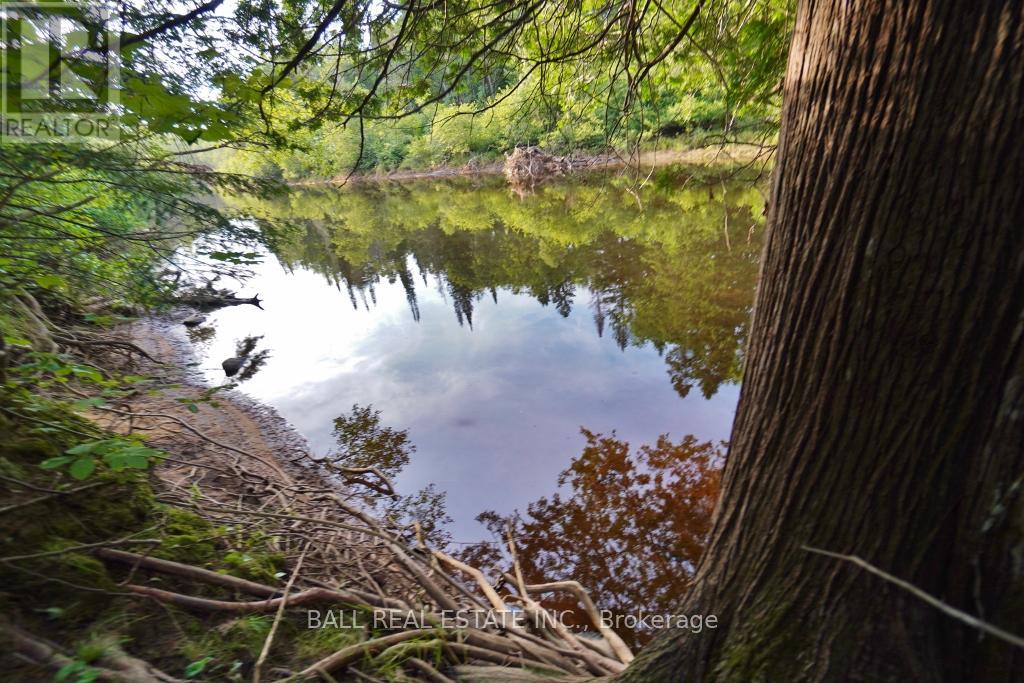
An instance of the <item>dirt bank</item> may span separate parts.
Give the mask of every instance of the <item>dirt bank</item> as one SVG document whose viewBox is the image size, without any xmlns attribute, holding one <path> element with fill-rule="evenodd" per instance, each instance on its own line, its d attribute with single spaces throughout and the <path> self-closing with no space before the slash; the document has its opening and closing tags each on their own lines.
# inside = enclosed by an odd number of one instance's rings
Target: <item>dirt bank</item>
<svg viewBox="0 0 1024 683">
<path fill-rule="evenodd" d="M 115 431 L 142 433 L 149 443 L 170 453 L 173 459 L 159 466 L 159 478 L 173 485 L 195 475 L 195 467 L 216 468 L 209 471 L 243 472 L 279 480 L 322 485 L 318 474 L 294 463 L 310 453 L 308 444 L 276 411 L 234 390 L 218 391 L 207 401 L 199 400 L 210 387 L 196 368 L 192 347 L 181 321 L 192 311 L 180 310 L 164 317 L 147 317 L 134 321 L 123 330 L 131 340 L 162 364 L 146 369 L 160 380 L 160 390 L 138 392 L 124 403 L 133 415 L 102 412 L 94 417 Z M 217 484 L 228 495 L 238 494 L 241 490 L 227 478 Z"/>
</svg>

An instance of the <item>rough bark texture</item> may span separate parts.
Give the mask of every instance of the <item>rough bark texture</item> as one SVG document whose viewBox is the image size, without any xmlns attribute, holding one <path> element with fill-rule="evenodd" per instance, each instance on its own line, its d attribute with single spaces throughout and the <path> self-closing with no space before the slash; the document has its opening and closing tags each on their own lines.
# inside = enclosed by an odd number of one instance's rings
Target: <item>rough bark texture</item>
<svg viewBox="0 0 1024 683">
<path fill-rule="evenodd" d="M 1024 652 L 978 633 L 853 565 L 803 552 L 801 544 L 855 555 L 1007 630 L 1024 635 L 1024 204 L 1024 2 L 804 0 L 799 9 L 786 83 L 782 134 L 746 374 L 710 545 L 682 614 L 717 614 L 722 626 L 699 634 L 665 633 L 627 669 L 624 680 L 750 681 L 1024 681 Z"/>
</svg>

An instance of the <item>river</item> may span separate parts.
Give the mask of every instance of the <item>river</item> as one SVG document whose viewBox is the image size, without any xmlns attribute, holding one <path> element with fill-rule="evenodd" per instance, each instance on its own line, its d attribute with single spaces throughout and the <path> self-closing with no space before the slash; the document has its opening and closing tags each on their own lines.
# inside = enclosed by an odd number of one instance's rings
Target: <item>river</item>
<svg viewBox="0 0 1024 683">
<path fill-rule="evenodd" d="M 395 477 L 398 490 L 408 494 L 430 484 L 447 495 L 448 528 L 456 544 L 487 536 L 475 517 L 487 509 L 505 516 L 559 490 L 559 476 L 589 443 L 583 429 L 637 446 L 655 443 L 660 435 L 714 442 L 727 439 L 738 396 L 743 347 L 754 293 L 763 223 L 763 189 L 748 182 L 692 180 L 679 170 L 663 169 L 640 190 L 617 176 L 593 175 L 547 184 L 521 197 L 497 179 L 454 179 L 296 190 L 285 197 L 237 204 L 263 226 L 275 224 L 272 248 L 239 293 L 260 293 L 264 310 L 244 305 L 212 312 L 208 325 L 193 333 L 202 368 L 212 384 L 225 381 L 220 365 L 246 336 L 260 337 L 254 348 L 264 362 L 238 389 L 278 410 L 322 454 L 336 448 L 335 419 L 359 407 L 373 407 L 380 425 L 403 431 L 416 450 Z"/>
</svg>

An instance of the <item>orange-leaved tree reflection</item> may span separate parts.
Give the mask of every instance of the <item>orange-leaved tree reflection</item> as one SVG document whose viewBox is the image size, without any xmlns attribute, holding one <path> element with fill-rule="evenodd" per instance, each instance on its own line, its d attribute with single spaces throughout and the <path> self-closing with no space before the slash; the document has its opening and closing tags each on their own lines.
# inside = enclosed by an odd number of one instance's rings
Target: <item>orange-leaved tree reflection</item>
<svg viewBox="0 0 1024 683">
<path fill-rule="evenodd" d="M 584 430 L 586 448 L 559 477 L 560 492 L 529 504 L 526 513 L 505 517 L 489 510 L 478 517 L 499 540 L 467 547 L 462 556 L 479 566 L 487 566 L 499 576 L 511 566 L 503 542 L 511 523 L 526 583 L 573 579 L 579 581 L 591 594 L 598 608 L 622 615 L 671 613 L 688 587 L 705 542 L 718 493 L 724 446 L 687 436 L 675 443 L 663 434 L 655 444 L 632 449 L 625 441 Z M 566 596 L 547 594 L 542 604 L 556 610 L 573 610 L 576 600 Z M 621 626 L 616 629 L 631 645 L 642 644 L 654 634 Z M 592 626 L 582 613 L 576 614 L 574 626 Z"/>
</svg>

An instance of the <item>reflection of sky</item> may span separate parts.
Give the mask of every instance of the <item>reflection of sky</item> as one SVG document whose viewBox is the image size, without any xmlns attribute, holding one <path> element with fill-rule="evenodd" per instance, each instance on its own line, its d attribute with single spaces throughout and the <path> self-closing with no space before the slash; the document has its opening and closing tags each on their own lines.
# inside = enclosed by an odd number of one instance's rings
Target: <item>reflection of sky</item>
<svg viewBox="0 0 1024 683">
<path fill-rule="evenodd" d="M 256 269 L 256 275 L 238 294 L 260 293 L 265 311 L 247 305 L 222 309 L 209 315 L 218 332 L 211 344 L 199 350 L 204 370 L 215 384 L 223 380 L 220 361 L 234 354 L 235 342 L 247 335 L 264 335 L 257 349 L 270 349 L 271 358 L 241 390 L 275 407 L 320 453 L 332 448 L 331 421 L 357 403 L 378 408 L 384 425 L 407 430 L 418 451 L 396 484 L 406 494 L 432 482 L 446 492 L 456 541 L 481 538 L 481 529 L 472 519 L 485 508 L 507 513 L 555 490 L 557 476 L 582 449 L 581 425 L 595 432 L 616 433 L 633 444 L 653 442 L 660 433 L 718 440 L 727 438 L 738 395 L 738 385 L 723 385 L 710 401 L 696 389 L 684 400 L 671 387 L 664 362 L 651 345 L 621 351 L 609 335 L 599 339 L 588 307 L 589 292 L 578 290 L 573 311 L 567 319 L 528 295 L 499 290 L 497 305 L 488 295 L 475 303 L 472 328 L 459 326 L 451 303 L 443 298 L 432 280 L 429 286 L 416 282 L 422 320 L 414 322 L 401 283 L 376 285 L 376 305 L 354 311 L 347 292 L 337 290 L 316 273 L 299 269 L 289 275 L 272 259 Z"/>
</svg>

